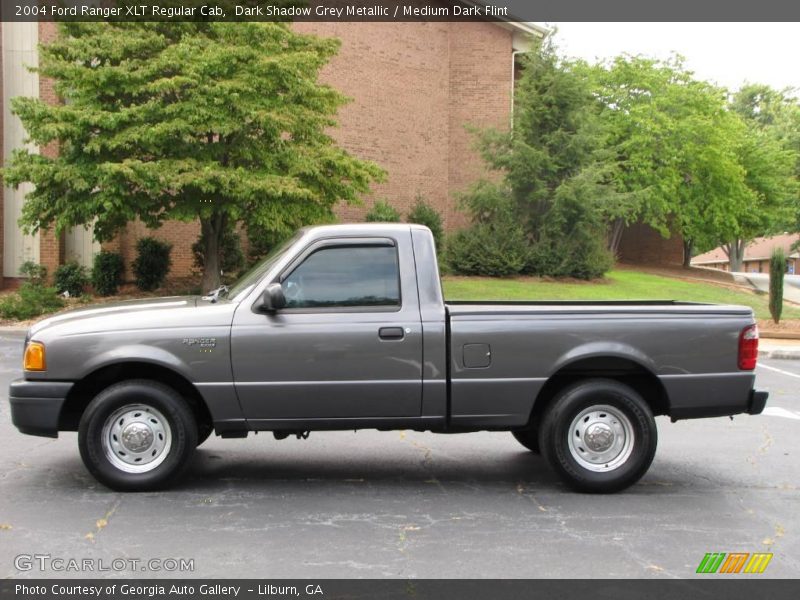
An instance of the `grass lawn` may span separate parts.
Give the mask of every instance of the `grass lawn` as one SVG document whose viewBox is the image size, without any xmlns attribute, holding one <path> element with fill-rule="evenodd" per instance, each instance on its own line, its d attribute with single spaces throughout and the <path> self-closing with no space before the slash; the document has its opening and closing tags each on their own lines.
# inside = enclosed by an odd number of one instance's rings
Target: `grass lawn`
<svg viewBox="0 0 800 600">
<path fill-rule="evenodd" d="M 500 279 L 496 278 L 446 276 L 442 279 L 446 300 L 671 300 L 690 301 L 721 304 L 738 304 L 750 306 L 754 309 L 757 318 L 764 319 L 769 318 L 768 300 L 766 296 L 724 286 L 683 280 L 628 270 L 610 271 L 605 279 L 591 282 L 563 282 L 533 278 Z M 800 319 L 800 308 L 785 304 L 782 319 Z"/>
</svg>

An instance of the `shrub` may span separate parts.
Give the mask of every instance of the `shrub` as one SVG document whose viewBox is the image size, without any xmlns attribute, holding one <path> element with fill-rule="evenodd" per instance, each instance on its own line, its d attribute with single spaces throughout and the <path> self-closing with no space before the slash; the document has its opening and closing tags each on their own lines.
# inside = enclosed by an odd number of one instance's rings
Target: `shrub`
<svg viewBox="0 0 800 600">
<path fill-rule="evenodd" d="M 784 276 L 786 269 L 786 260 L 784 252 L 782 248 L 778 247 L 773 250 L 770 260 L 769 279 L 769 310 L 774 322 L 778 324 L 780 320 L 783 306 L 784 284 Z"/>
<path fill-rule="evenodd" d="M 42 285 L 45 283 L 47 275 L 47 269 L 42 265 L 40 265 L 32 261 L 25 261 L 20 267 L 19 271 L 22 276 L 28 278 L 29 283 Z"/>
<path fill-rule="evenodd" d="M 23 320 L 28 319 L 47 313 L 52 312 L 64 306 L 64 302 L 57 294 L 56 288 L 45 286 L 46 268 L 33 262 L 29 261 L 20 266 L 20 273 L 28 277 L 28 281 L 23 282 L 17 292 L 4 297 L 0 302 L 0 315 L 4 318 Z"/>
<path fill-rule="evenodd" d="M 228 276 L 236 274 L 244 265 L 244 255 L 241 246 L 238 233 L 231 228 L 224 233 L 221 241 L 220 254 L 220 268 L 223 274 Z M 204 245 L 204 236 L 202 232 L 197 241 L 192 246 L 192 251 L 194 255 L 194 266 L 202 270 L 205 264 L 205 259 L 203 251 Z"/>
<path fill-rule="evenodd" d="M 378 200 L 366 215 L 364 219 L 368 222 L 400 222 L 401 218 L 399 212 L 395 209 L 385 200 Z"/>
<path fill-rule="evenodd" d="M 417 223 L 428 227 L 432 233 L 437 246 L 441 251 L 443 238 L 443 225 L 441 216 L 431 205 L 424 201 L 422 197 L 418 195 L 415 203 L 411 210 L 407 216 L 408 223 Z"/>
<path fill-rule="evenodd" d="M 510 194 L 508 190 L 493 183 L 483 181 L 477 183 L 462 199 L 462 203 L 468 210 L 472 217 L 473 225 L 450 236 L 446 244 L 446 270 L 459 274 L 503 277 L 517 275 L 525 269 L 529 260 L 529 243 L 519 219 L 516 214 Z"/>
<path fill-rule="evenodd" d="M 446 259 L 448 269 L 458 274 L 502 277 L 516 275 L 522 272 L 528 263 L 528 244 L 521 226 L 511 224 L 502 228 L 490 223 L 477 223 L 469 228 L 458 232 L 448 239 Z"/>
<path fill-rule="evenodd" d="M 89 282 L 85 268 L 73 260 L 57 268 L 54 275 L 55 288 L 60 293 L 66 292 L 72 297 L 80 297 Z"/>
<path fill-rule="evenodd" d="M 571 277 L 581 279 L 591 279 L 600 277 L 613 266 L 613 257 L 606 245 L 603 226 L 591 209 L 581 198 L 570 194 L 557 195 L 554 203 L 541 220 L 537 238 L 532 244 L 527 273 L 553 277 Z"/>
<path fill-rule="evenodd" d="M 571 238 L 559 238 L 545 237 L 532 245 L 528 265 L 524 272 L 541 276 L 558 277 L 569 277 L 587 280 L 602 277 L 613 265 L 613 258 L 601 239 L 590 237 L 582 238 L 578 235 Z"/>
<path fill-rule="evenodd" d="M 122 282 L 122 277 L 124 270 L 124 264 L 122 256 L 117 253 L 106 251 L 102 251 L 95 255 L 91 275 L 91 282 L 95 292 L 102 296 L 110 296 L 116 294 Z"/>
<path fill-rule="evenodd" d="M 162 285 L 171 267 L 171 260 L 170 256 L 172 245 L 151 237 L 146 237 L 138 240 L 137 245 L 137 257 L 133 263 L 133 270 L 137 287 L 143 291 L 153 291 Z"/>
</svg>

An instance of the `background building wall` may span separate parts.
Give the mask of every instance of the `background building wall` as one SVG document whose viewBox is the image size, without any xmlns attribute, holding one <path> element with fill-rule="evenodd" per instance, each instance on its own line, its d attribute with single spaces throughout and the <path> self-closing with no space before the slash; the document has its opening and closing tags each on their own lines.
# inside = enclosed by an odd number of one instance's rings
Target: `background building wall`
<svg viewBox="0 0 800 600">
<path fill-rule="evenodd" d="M 683 262 L 683 242 L 680 234 L 674 233 L 668 238 L 662 237 L 660 233 L 647 225 L 640 223 L 636 223 L 627 228 L 624 232 L 620 242 L 618 259 L 623 262 L 637 264 L 655 264 L 673 266 L 681 266 Z"/>
<path fill-rule="evenodd" d="M 6 160 L 14 149 L 21 148 L 26 135 L 20 120 L 11 114 L 11 98 L 18 96 L 38 96 L 40 92 L 39 76 L 26 68 L 38 66 L 37 44 L 39 40 L 39 28 L 37 23 L 2 22 L 2 92 L 3 156 Z M 26 261 L 40 262 L 39 235 L 30 236 L 24 235 L 17 225 L 25 195 L 32 190 L 31 184 L 24 184 L 16 190 L 7 187 L 3 187 L 3 256 L 2 271 L 4 277 L 17 277 L 19 267 Z M 29 146 L 29 150 L 36 151 L 35 147 Z"/>
</svg>

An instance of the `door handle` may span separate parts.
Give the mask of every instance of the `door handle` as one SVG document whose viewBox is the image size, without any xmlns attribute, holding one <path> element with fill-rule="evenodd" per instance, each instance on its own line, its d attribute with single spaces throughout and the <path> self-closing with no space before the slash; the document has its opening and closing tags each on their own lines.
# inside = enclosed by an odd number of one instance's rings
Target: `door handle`
<svg viewBox="0 0 800 600">
<path fill-rule="evenodd" d="M 379 335 L 380 339 L 387 340 L 402 340 L 404 337 L 404 329 L 401 327 L 384 327 L 379 329 Z"/>
</svg>

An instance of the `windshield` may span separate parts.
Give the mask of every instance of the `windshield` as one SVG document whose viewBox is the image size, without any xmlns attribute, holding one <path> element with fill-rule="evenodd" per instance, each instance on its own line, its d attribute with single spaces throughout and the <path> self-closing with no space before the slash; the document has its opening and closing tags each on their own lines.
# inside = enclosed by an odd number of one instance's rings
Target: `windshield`
<svg viewBox="0 0 800 600">
<path fill-rule="evenodd" d="M 235 301 L 241 300 L 246 295 L 250 292 L 253 288 L 287 250 L 291 246 L 302 236 L 303 232 L 299 231 L 285 242 L 277 246 L 265 256 L 262 260 L 257 263 L 232 285 L 227 290 L 220 294 L 221 297 L 229 298 Z"/>
</svg>

